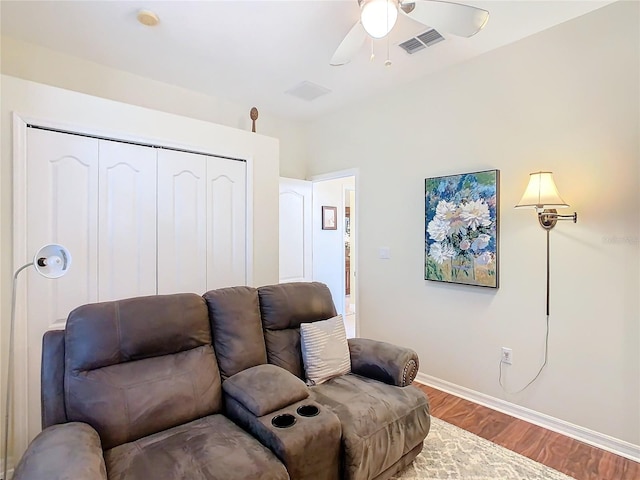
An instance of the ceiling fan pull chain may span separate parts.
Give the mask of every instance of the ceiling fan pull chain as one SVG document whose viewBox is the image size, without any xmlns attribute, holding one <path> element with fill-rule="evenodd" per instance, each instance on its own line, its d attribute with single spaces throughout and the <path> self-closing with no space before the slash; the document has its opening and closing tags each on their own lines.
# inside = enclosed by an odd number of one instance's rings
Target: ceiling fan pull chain
<svg viewBox="0 0 640 480">
<path fill-rule="evenodd" d="M 374 42 L 372 36 L 370 39 L 371 47 L 370 63 L 371 61 L 372 63 L 375 59 L 374 46 Z"/>
<path fill-rule="evenodd" d="M 387 43 L 387 58 L 384 65 L 387 67 L 390 67 L 392 63 L 390 59 L 390 45 L 389 36 L 386 37 Z"/>
</svg>

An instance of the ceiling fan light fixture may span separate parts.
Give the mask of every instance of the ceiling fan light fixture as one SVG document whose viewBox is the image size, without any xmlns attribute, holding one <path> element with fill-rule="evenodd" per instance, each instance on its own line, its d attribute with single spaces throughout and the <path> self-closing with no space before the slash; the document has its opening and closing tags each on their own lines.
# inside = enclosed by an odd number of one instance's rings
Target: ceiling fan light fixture
<svg viewBox="0 0 640 480">
<path fill-rule="evenodd" d="M 363 0 L 361 6 L 361 22 L 366 32 L 373 38 L 383 38 L 389 33 L 396 23 L 398 15 L 398 0 Z"/>
</svg>

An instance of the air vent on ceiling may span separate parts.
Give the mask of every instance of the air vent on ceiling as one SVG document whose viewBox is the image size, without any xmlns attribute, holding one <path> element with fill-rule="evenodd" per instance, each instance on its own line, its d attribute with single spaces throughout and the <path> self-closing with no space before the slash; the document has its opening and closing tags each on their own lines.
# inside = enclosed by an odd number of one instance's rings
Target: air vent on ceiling
<svg viewBox="0 0 640 480">
<path fill-rule="evenodd" d="M 308 101 L 312 101 L 317 98 L 323 95 L 330 93 L 332 91 L 329 89 L 308 81 L 304 81 L 286 91 L 285 93 L 304 100 Z"/>
<path fill-rule="evenodd" d="M 438 33 L 434 28 L 417 36 L 399 44 L 399 46 L 405 50 L 408 54 L 412 54 L 425 48 L 426 47 L 434 45 L 444 40 L 444 37 Z"/>
</svg>

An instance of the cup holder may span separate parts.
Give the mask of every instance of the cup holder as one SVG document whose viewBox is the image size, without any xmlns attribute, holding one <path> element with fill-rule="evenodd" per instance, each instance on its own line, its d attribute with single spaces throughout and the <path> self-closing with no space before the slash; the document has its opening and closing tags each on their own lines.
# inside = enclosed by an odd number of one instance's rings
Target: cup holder
<svg viewBox="0 0 640 480">
<path fill-rule="evenodd" d="M 319 408 L 314 405 L 303 405 L 297 408 L 297 413 L 302 416 L 305 417 L 311 417 L 315 416 L 319 414 Z"/>
<path fill-rule="evenodd" d="M 292 426 L 296 423 L 296 419 L 293 415 L 289 414 L 282 414 L 276 416 L 272 418 L 271 422 L 274 427 L 281 428 L 288 428 Z"/>
</svg>

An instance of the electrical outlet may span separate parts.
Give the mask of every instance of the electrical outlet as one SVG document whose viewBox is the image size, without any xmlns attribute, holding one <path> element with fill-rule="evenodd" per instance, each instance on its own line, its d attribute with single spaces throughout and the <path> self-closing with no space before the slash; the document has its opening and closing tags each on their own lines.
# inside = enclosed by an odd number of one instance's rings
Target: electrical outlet
<svg viewBox="0 0 640 480">
<path fill-rule="evenodd" d="M 513 361 L 512 352 L 512 348 L 502 347 L 501 352 L 501 362 L 507 364 L 511 365 Z"/>
</svg>

